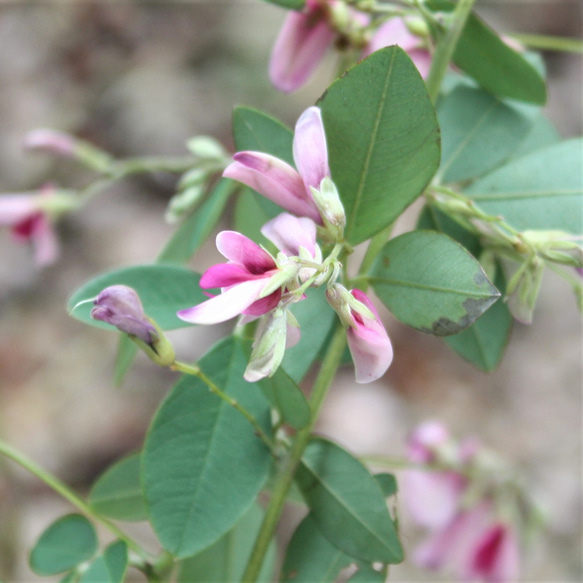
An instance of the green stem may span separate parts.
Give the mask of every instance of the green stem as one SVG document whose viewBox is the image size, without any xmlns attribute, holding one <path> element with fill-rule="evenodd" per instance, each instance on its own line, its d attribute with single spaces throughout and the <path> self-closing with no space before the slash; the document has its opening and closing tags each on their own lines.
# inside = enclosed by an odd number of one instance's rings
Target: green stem
<svg viewBox="0 0 583 583">
<path fill-rule="evenodd" d="M 331 341 L 315 382 L 310 400 L 311 414 L 311 420 L 309 425 L 297 433 L 290 451 L 281 468 L 274 485 L 270 502 L 242 579 L 243 583 L 255 583 L 259 575 L 265 555 L 275 532 L 285 501 L 304 451 L 309 442 L 312 431 L 328 389 L 332 383 L 346 343 L 346 334 L 344 328 L 339 324 Z"/>
<path fill-rule="evenodd" d="M 52 475 L 43 469 L 34 462 L 10 446 L 2 440 L 0 440 L 0 453 L 13 461 L 25 469 L 33 474 L 53 490 L 72 504 L 85 514 L 94 520 L 102 524 L 119 539 L 124 541 L 126 545 L 142 557 L 145 561 L 149 561 L 150 557 L 141 546 L 122 531 L 112 522 L 97 513 L 80 497 L 71 490 L 68 486 Z"/>
<path fill-rule="evenodd" d="M 359 270 L 359 275 L 363 275 L 368 273 L 380 251 L 391 235 L 395 223 L 392 223 L 375 235 L 371 240 L 368 246 Z"/>
<path fill-rule="evenodd" d="M 459 0 L 453 13 L 451 22 L 444 36 L 438 41 L 436 49 L 427 81 L 427 88 L 432 101 L 435 103 L 439 94 L 445 74 L 454 54 L 458 41 L 465 25 L 466 21 L 470 14 L 475 0 Z"/>
<path fill-rule="evenodd" d="M 513 38 L 525 46 L 533 48 L 560 51 L 578 53 L 583 53 L 583 41 L 575 38 L 548 36 L 545 35 L 531 34 L 511 33 L 509 36 Z"/>
<path fill-rule="evenodd" d="M 253 427 L 256 433 L 268 447 L 273 454 L 275 454 L 275 446 L 273 442 L 264 431 L 254 416 L 236 400 L 232 398 L 224 392 L 197 366 L 193 366 L 177 361 L 170 368 L 173 370 L 196 377 L 206 384 L 209 390 L 235 409 L 245 417 Z"/>
</svg>

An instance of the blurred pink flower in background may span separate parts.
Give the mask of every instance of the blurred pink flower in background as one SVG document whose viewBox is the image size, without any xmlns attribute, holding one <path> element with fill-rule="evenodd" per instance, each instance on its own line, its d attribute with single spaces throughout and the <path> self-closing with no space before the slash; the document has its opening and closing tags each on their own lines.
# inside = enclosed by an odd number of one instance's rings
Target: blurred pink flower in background
<svg viewBox="0 0 583 583">
<path fill-rule="evenodd" d="M 10 194 L 0 196 L 0 225 L 8 226 L 15 241 L 22 243 L 32 243 L 36 263 L 40 266 L 45 266 L 54 262 L 59 254 L 59 243 L 51 221 L 45 209 L 45 201 L 54 194 L 54 188 L 46 187 L 39 191 L 30 193 Z"/>
<path fill-rule="evenodd" d="M 330 175 L 326 139 L 320 109 L 316 107 L 310 107 L 301 115 L 296 124 L 293 142 L 293 155 L 297 170 L 282 160 L 266 153 L 250 151 L 237 152 L 234 156 L 234 161 L 225 169 L 223 176 L 242 182 L 295 215 L 308 217 L 321 225 L 322 219 L 311 194 L 310 187 L 319 188 L 322 179 Z"/>
</svg>

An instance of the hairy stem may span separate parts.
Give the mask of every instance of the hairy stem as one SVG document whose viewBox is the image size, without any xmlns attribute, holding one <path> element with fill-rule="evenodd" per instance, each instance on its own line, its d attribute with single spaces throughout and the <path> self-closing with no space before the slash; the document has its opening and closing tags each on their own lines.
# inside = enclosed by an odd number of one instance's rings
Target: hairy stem
<svg viewBox="0 0 583 583">
<path fill-rule="evenodd" d="M 320 409 L 329 388 L 335 376 L 346 342 L 346 334 L 344 329 L 339 323 L 332 339 L 313 387 L 313 391 L 310 399 L 311 415 L 311 420 L 309 425 L 297 433 L 289 453 L 283 464 L 275 482 L 270 502 L 242 579 L 243 583 L 256 583 L 267 551 L 276 529 L 286 498 L 302 456 L 307 446 Z"/>
<path fill-rule="evenodd" d="M 436 49 L 427 81 L 427 89 L 434 104 L 438 96 L 443 80 L 466 22 L 471 12 L 475 0 L 459 0 L 453 13 L 450 25 L 442 38 L 438 41 Z"/>
</svg>

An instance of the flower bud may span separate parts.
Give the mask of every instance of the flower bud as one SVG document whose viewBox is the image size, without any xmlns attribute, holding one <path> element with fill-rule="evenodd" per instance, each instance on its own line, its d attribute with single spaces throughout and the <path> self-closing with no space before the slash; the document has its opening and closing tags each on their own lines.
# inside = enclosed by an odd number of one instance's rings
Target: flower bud
<svg viewBox="0 0 583 583">
<path fill-rule="evenodd" d="M 54 154 L 66 157 L 74 157 L 75 145 L 75 139 L 71 136 L 65 133 L 48 129 L 37 129 L 29 132 L 24 136 L 23 143 L 24 148 L 28 150 L 36 150 Z"/>
<path fill-rule="evenodd" d="M 344 228 L 346 224 L 346 219 L 345 212 L 336 187 L 330 177 L 326 177 L 321 180 L 319 190 L 311 187 L 312 196 L 327 229 L 332 235 L 335 241 L 341 241 L 343 237 Z"/>
<path fill-rule="evenodd" d="M 168 366 L 174 362 L 174 350 L 156 323 L 145 315 L 142 304 L 138 295 L 132 288 L 124 285 L 114 285 L 103 290 L 93 302 L 95 307 L 91 311 L 91 317 L 96 320 L 102 321 L 115 327 L 120 331 L 127 334 L 153 361 L 162 366 Z"/>
<path fill-rule="evenodd" d="M 252 352 L 249 363 L 244 374 L 244 378 L 249 382 L 255 382 L 268 376 L 272 376 L 276 371 L 284 357 L 286 345 L 287 323 L 287 310 L 278 308 L 263 317 L 254 343 Z"/>
<path fill-rule="evenodd" d="M 533 312 L 540 288 L 542 277 L 544 270 L 544 262 L 535 255 L 524 263 L 515 273 L 508 284 L 507 291 L 507 299 L 508 307 L 513 316 L 522 323 L 531 324 Z"/>
<path fill-rule="evenodd" d="M 178 221 L 188 212 L 196 207 L 200 201 L 204 193 L 205 188 L 205 184 L 195 184 L 178 193 L 171 198 L 165 213 L 165 219 L 168 223 L 172 224 Z"/>
<path fill-rule="evenodd" d="M 421 18 L 408 18 L 403 20 L 408 30 L 414 35 L 422 38 L 426 38 L 430 36 L 430 32 L 426 22 Z"/>
<path fill-rule="evenodd" d="M 208 159 L 219 160 L 227 158 L 228 154 L 219 142 L 213 138 L 208 136 L 197 136 L 190 139 L 187 143 L 188 150 L 197 157 L 203 159 Z"/>
</svg>

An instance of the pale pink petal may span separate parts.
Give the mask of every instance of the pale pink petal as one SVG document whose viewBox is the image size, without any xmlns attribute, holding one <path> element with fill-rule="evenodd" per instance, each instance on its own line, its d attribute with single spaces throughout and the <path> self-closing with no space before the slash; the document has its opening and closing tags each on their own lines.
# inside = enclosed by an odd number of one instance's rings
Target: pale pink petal
<svg viewBox="0 0 583 583">
<path fill-rule="evenodd" d="M 293 144 L 293 152 L 294 160 L 308 192 L 310 186 L 318 189 L 323 178 L 330 175 L 329 169 L 326 137 L 320 109 L 314 106 L 304 111 L 296 123 Z"/>
<path fill-rule="evenodd" d="M 262 315 L 274 309 L 278 305 L 281 298 L 282 292 L 280 288 L 267 296 L 256 301 L 247 308 L 243 313 L 247 315 L 251 315 L 258 316 Z"/>
<path fill-rule="evenodd" d="M 421 42 L 419 38 L 410 32 L 402 18 L 398 17 L 393 17 L 379 27 L 363 51 L 361 56 L 363 58 L 382 48 L 392 45 L 397 45 L 407 52 L 420 46 Z"/>
<path fill-rule="evenodd" d="M 302 179 L 298 172 L 285 162 L 267 154 L 256 152 L 239 152 L 234 155 L 235 161 L 225 169 L 223 176 L 236 180 L 245 184 L 288 211 L 299 216 L 307 216 L 321 224 L 321 219 L 312 197 L 307 192 Z"/>
<path fill-rule="evenodd" d="M 466 482 L 462 476 L 453 472 L 413 470 L 407 470 L 403 475 L 403 486 L 401 490 L 405 504 L 414 520 L 419 524 L 431 529 L 440 529 L 445 527 L 457 514 Z"/>
<path fill-rule="evenodd" d="M 276 269 L 276 265 L 274 260 L 271 255 L 250 239 L 235 231 L 221 231 L 216 238 L 216 244 L 217 248 L 221 254 L 231 261 L 245 268 L 250 274 L 257 275 L 261 275 L 270 270 Z"/>
<path fill-rule="evenodd" d="M 276 245 L 278 249 L 288 255 L 295 256 L 299 255 L 299 248 L 304 247 L 313 257 L 315 256 L 316 234 L 316 225 L 310 218 L 299 218 L 286 213 L 282 213 L 264 225 L 261 229 L 262 234 Z"/>
<path fill-rule="evenodd" d="M 10 195 L 0 196 L 0 225 L 11 225 L 27 218 L 32 213 L 36 213 L 38 206 L 38 196 L 22 194 L 23 195 Z"/>
<path fill-rule="evenodd" d="M 276 88 L 284 92 L 291 92 L 301 87 L 309 78 L 321 62 L 328 48 L 333 42 L 336 36 L 324 19 L 324 15 L 319 7 L 309 7 L 303 12 L 290 11 L 285 20 L 272 51 L 269 69 L 270 80 Z"/>
<path fill-rule="evenodd" d="M 40 266 L 45 266 L 54 263 L 58 257 L 60 248 L 58 238 L 51 222 L 42 214 L 36 222 L 32 236 L 32 240 L 34 247 L 35 262 Z"/>
<path fill-rule="evenodd" d="M 214 324 L 228 320 L 242 313 L 257 300 L 263 289 L 269 280 L 266 278 L 244 282 L 234 286 L 225 291 L 220 295 L 214 297 L 196 306 L 177 312 L 178 317 L 185 321 L 196 324 Z"/>
<path fill-rule="evenodd" d="M 69 134 L 49 129 L 37 129 L 31 131 L 26 134 L 23 140 L 23 144 L 26 149 L 45 151 L 51 153 L 69 157 L 73 156 L 75 148 L 75 140 Z"/>
<path fill-rule="evenodd" d="M 518 580 L 520 569 L 520 557 L 518 540 L 514 531 L 510 525 L 498 523 L 491 526 L 483 535 L 470 556 L 466 570 L 461 575 L 468 581 L 480 580 L 489 583 L 513 583 Z"/>
<path fill-rule="evenodd" d="M 212 266 L 204 272 L 199 283 L 200 287 L 205 289 L 214 288 L 226 288 L 250 280 L 264 277 L 264 275 L 252 275 L 243 267 L 235 263 L 227 263 L 225 264 L 219 264 Z"/>
<path fill-rule="evenodd" d="M 423 79 L 426 79 L 429 73 L 431 66 L 432 59 L 429 51 L 423 48 L 419 48 L 408 51 L 408 55 L 416 66 L 419 72 Z"/>
<path fill-rule="evenodd" d="M 287 326 L 286 345 L 286 349 L 291 348 L 298 344 L 301 338 L 301 331 L 299 327 L 291 325 L 288 322 Z"/>
<path fill-rule="evenodd" d="M 356 379 L 356 383 L 368 383 L 380 378 L 387 370 L 393 360 L 393 352 L 392 345 L 384 327 L 380 321 L 373 305 L 365 294 L 359 290 L 352 290 L 351 292 L 355 298 L 365 304 L 376 316 L 375 320 L 363 317 L 353 312 L 353 316 L 356 321 L 356 326 L 351 326 L 347 332 L 348 345 L 354 362 Z"/>
<path fill-rule="evenodd" d="M 427 463 L 432 461 L 435 456 L 435 450 L 446 443 L 450 438 L 449 432 L 445 426 L 441 423 L 436 421 L 427 421 L 418 426 L 411 434 L 407 441 L 407 456 L 409 460 L 418 463 Z"/>
</svg>

